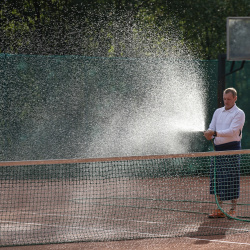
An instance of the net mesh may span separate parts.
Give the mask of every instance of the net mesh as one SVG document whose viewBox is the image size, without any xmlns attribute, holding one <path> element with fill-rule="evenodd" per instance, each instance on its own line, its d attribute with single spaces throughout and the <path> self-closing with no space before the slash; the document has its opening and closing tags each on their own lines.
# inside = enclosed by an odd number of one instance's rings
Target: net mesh
<svg viewBox="0 0 250 250">
<path fill-rule="evenodd" d="M 39 244 L 65 242 L 122 240 L 143 238 L 218 235 L 246 232 L 250 230 L 249 206 L 250 150 L 241 150 L 239 151 L 215 152 L 159 156 L 129 157 L 105 159 L 80 159 L 12 162 L 0 162 L 1 196 L 0 204 L 1 214 L 0 227 L 1 235 L 0 246 Z M 232 220 L 226 219 L 209 219 L 208 214 L 218 207 L 214 195 L 210 195 L 211 186 L 215 192 L 221 192 L 219 170 L 227 164 L 227 172 L 229 168 L 233 158 L 233 169 L 235 168 L 235 162 L 240 165 L 240 193 L 236 209 L 237 217 Z M 227 213 L 231 206 L 230 200 L 225 200 L 222 208 Z M 233 184 L 229 181 L 222 186 L 225 190 Z M 221 164 L 221 157 L 228 162 Z M 237 177 L 239 172 L 235 171 Z"/>
</svg>

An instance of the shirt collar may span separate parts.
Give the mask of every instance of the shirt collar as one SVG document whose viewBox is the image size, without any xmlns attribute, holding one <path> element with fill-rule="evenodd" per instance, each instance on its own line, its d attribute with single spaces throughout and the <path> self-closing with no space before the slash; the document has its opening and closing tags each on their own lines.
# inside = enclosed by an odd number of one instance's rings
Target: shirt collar
<svg viewBox="0 0 250 250">
<path fill-rule="evenodd" d="M 223 111 L 234 112 L 234 111 L 237 107 L 235 103 L 234 105 L 231 109 L 227 110 L 226 110 L 224 105 L 223 110 Z"/>
</svg>

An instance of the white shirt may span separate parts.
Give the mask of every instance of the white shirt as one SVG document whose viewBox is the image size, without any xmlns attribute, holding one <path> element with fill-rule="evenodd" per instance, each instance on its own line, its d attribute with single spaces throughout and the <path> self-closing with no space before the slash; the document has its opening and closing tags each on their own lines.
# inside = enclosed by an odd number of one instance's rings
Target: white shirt
<svg viewBox="0 0 250 250">
<path fill-rule="evenodd" d="M 234 141 L 240 141 L 242 137 L 242 131 L 245 121 L 245 113 L 235 105 L 230 109 L 226 111 L 225 107 L 219 108 L 215 111 L 211 122 L 209 126 L 209 129 L 217 132 L 217 136 L 216 136 L 214 141 L 215 145 L 218 145 Z"/>
</svg>

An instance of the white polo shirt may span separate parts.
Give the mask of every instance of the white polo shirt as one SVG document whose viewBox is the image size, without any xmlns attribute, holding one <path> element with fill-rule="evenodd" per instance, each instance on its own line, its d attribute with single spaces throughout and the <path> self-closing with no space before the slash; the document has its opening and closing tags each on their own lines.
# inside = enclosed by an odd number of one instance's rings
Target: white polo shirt
<svg viewBox="0 0 250 250">
<path fill-rule="evenodd" d="M 245 113 L 235 105 L 230 109 L 226 111 L 225 107 L 219 108 L 214 112 L 212 120 L 209 126 L 209 129 L 217 132 L 217 136 L 216 136 L 214 141 L 215 145 L 218 145 L 234 141 L 240 141 L 242 137 L 242 131 L 245 121 Z"/>
</svg>

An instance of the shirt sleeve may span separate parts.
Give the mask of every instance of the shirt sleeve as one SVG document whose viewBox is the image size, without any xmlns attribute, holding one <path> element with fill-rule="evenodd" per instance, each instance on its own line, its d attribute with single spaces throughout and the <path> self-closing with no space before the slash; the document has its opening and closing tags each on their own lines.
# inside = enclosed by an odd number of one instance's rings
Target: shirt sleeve
<svg viewBox="0 0 250 250">
<path fill-rule="evenodd" d="M 245 115 L 243 111 L 239 111 L 235 116 L 232 122 L 231 121 L 230 127 L 224 130 L 221 130 L 217 131 L 217 137 L 229 137 L 234 135 L 236 136 L 240 136 L 242 131 L 241 131 L 244 125 L 245 119 Z"/>
</svg>

